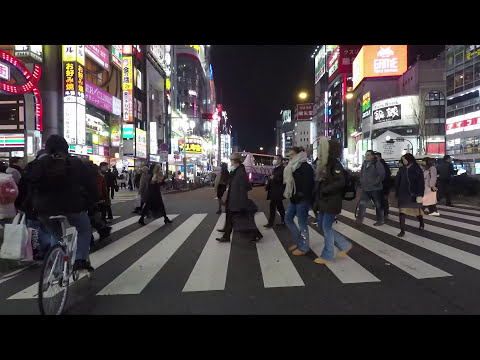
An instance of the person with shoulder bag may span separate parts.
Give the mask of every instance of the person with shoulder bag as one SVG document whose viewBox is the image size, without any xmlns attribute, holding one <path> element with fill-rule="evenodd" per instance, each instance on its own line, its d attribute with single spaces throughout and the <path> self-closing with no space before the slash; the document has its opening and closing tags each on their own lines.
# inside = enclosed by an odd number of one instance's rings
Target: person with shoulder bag
<svg viewBox="0 0 480 360">
<path fill-rule="evenodd" d="M 429 215 L 434 216 L 441 216 L 437 209 L 437 194 L 438 188 L 436 187 L 437 179 L 437 170 L 434 164 L 434 160 L 430 158 L 425 158 L 424 161 L 425 163 L 424 172 L 425 190 L 423 198 L 423 210 L 425 211 L 427 207 L 429 211 Z"/>
<path fill-rule="evenodd" d="M 341 234 L 332 229 L 333 222 L 335 221 L 337 215 L 341 213 L 345 186 L 345 171 L 339 160 L 342 155 L 342 145 L 336 140 L 328 140 L 326 137 L 319 140 L 328 146 L 319 147 L 319 159 L 317 163 L 316 180 L 318 183 L 318 188 L 315 195 L 314 210 L 318 212 L 317 220 L 318 226 L 323 229 L 325 241 L 325 245 L 321 255 L 313 261 L 318 264 L 328 264 L 333 262 L 335 256 L 334 249 L 334 244 L 341 250 L 336 256 L 340 258 L 345 257 L 352 247 L 352 244 Z"/>
</svg>

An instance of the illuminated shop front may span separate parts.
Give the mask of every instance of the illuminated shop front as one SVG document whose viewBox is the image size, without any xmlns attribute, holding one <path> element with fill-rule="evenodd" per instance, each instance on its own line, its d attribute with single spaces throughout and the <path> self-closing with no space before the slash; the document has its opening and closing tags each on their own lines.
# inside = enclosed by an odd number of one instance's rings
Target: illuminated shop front
<svg viewBox="0 0 480 360">
<path fill-rule="evenodd" d="M 42 63 L 43 57 L 43 45 L 4 45 L 0 51 L 0 161 L 7 161 L 13 156 L 23 157 L 28 161 L 33 160 L 36 153 L 41 147 L 43 124 L 42 102 L 38 85 L 40 80 L 42 67 L 37 63 Z"/>
</svg>

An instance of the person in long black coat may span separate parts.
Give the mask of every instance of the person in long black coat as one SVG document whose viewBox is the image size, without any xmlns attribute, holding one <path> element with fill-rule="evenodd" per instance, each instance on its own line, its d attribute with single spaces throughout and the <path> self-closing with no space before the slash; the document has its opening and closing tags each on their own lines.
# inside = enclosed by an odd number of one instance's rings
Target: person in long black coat
<svg viewBox="0 0 480 360">
<path fill-rule="evenodd" d="M 283 177 L 284 167 L 282 161 L 282 156 L 277 155 L 274 160 L 273 166 L 276 166 L 273 171 L 273 173 L 266 188 L 268 192 L 267 196 L 267 200 L 270 200 L 270 213 L 268 223 L 264 226 L 267 228 L 272 228 L 275 220 L 277 208 L 280 214 L 281 218 L 281 225 L 285 225 L 285 209 L 283 204 L 285 187 L 283 183 Z"/>
<path fill-rule="evenodd" d="M 226 222 L 224 230 L 224 235 L 216 240 L 220 242 L 229 242 L 230 240 L 232 231 L 248 233 L 251 237 L 251 241 L 255 242 L 259 240 L 263 237 L 256 225 L 254 219 L 254 215 L 258 209 L 253 202 L 248 197 L 248 193 L 252 188 L 247 175 L 246 171 L 239 154 L 233 154 L 231 157 L 231 164 L 234 169 L 230 176 L 226 203 Z"/>
<path fill-rule="evenodd" d="M 425 189 L 423 170 L 417 162 L 412 154 L 408 153 L 402 156 L 403 167 L 401 167 L 397 175 L 396 188 L 396 196 L 398 200 L 399 215 L 400 221 L 400 226 L 401 232 L 397 235 L 402 238 L 405 234 L 405 221 L 407 215 L 416 216 L 420 224 L 419 229 L 424 230 L 423 209 L 423 197 Z"/>
<path fill-rule="evenodd" d="M 142 209 L 141 217 L 139 220 L 139 225 L 145 225 L 144 220 L 147 213 L 151 213 L 155 217 L 159 217 L 163 216 L 166 224 L 172 222 L 167 216 L 161 193 L 161 186 L 165 185 L 165 178 L 161 170 L 161 166 L 157 164 L 153 169 L 153 174 L 149 183 L 147 192 L 146 197 L 146 201 Z"/>
</svg>

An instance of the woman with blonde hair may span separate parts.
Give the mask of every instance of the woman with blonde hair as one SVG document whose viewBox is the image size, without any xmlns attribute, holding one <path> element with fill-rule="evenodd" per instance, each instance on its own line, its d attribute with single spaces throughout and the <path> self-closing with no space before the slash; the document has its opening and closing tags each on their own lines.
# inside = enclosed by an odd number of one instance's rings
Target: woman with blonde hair
<svg viewBox="0 0 480 360">
<path fill-rule="evenodd" d="M 154 166 L 151 179 L 149 183 L 147 192 L 146 201 L 142 210 L 141 217 L 139 220 L 139 225 L 145 225 L 144 220 L 146 214 L 150 212 L 157 218 L 163 216 L 166 224 L 172 222 L 167 216 L 165 208 L 161 194 L 161 186 L 165 184 L 165 178 L 160 166 L 158 164 Z"/>
</svg>

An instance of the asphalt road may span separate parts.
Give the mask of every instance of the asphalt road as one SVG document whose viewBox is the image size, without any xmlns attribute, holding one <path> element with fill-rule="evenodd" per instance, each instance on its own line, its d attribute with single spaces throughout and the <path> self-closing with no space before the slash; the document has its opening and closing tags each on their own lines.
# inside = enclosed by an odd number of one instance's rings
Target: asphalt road
<svg viewBox="0 0 480 360">
<path fill-rule="evenodd" d="M 131 192 L 120 193 L 114 201 L 114 231 L 111 237 L 93 248 L 91 258 L 96 271 L 93 279 L 84 278 L 71 285 L 66 314 L 476 314 L 480 313 L 479 271 L 480 267 L 480 208 L 460 207 L 449 209 L 440 208 L 441 218 L 426 217 L 425 230 L 421 233 L 413 219 L 404 239 L 397 238 L 398 223 L 395 211 L 383 227 L 373 229 L 374 215 L 369 213 L 364 226 L 359 231 L 353 225 L 353 213 L 357 201 L 345 202 L 343 212 L 334 228 L 352 240 L 354 246 L 348 257 L 328 266 L 315 264 L 313 252 L 303 257 L 292 256 L 287 249 L 292 237 L 287 228 L 280 227 L 267 231 L 263 228 L 268 214 L 268 205 L 263 188 L 257 187 L 249 195 L 260 207 L 256 218 L 265 237 L 256 245 L 235 233 L 231 243 L 217 243 L 214 238 L 221 235 L 214 230 L 224 224 L 216 213 L 217 205 L 213 188 L 204 188 L 186 193 L 165 195 L 167 213 L 172 214 L 173 224 L 164 226 L 162 219 L 154 222 L 149 218 L 146 227 L 141 229 L 132 213 L 134 202 Z M 38 266 L 0 278 L 0 314 L 38 314 L 36 281 L 40 278 Z M 310 241 L 314 252 L 320 252 L 323 246 L 321 232 L 310 217 Z"/>
</svg>

